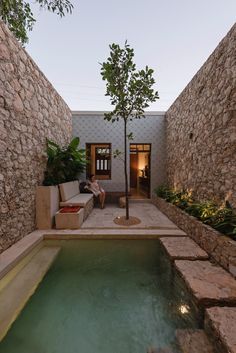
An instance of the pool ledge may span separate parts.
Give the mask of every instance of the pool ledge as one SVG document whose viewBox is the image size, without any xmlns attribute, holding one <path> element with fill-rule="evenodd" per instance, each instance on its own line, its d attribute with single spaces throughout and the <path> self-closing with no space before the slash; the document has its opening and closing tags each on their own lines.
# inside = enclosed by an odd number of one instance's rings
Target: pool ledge
<svg viewBox="0 0 236 353">
<path fill-rule="evenodd" d="M 52 263 L 60 251 L 60 247 L 50 246 L 52 247 L 42 247 L 24 267 L 15 275 L 14 280 L 10 281 L 0 292 L 0 302 L 5 304 L 0 307 L 0 342 L 8 331 L 10 327 L 20 312 L 24 307 L 26 303 L 30 297 L 35 291 L 37 287 L 50 267 Z"/>
<path fill-rule="evenodd" d="M 34 231 L 23 238 L 2 253 L 0 255 L 0 279 L 5 276 L 8 272 L 32 250 L 43 241 L 45 231 Z"/>
<path fill-rule="evenodd" d="M 72 230 L 68 229 L 62 230 L 50 229 L 52 230 L 36 230 L 26 236 L 6 250 L 0 255 L 0 279 L 3 277 L 36 246 L 45 239 L 109 239 L 155 239 L 163 237 L 171 237 L 169 236 L 179 237 L 186 236 L 186 233 L 179 229 L 139 229 L 131 228 L 129 229 L 84 229 Z"/>
</svg>

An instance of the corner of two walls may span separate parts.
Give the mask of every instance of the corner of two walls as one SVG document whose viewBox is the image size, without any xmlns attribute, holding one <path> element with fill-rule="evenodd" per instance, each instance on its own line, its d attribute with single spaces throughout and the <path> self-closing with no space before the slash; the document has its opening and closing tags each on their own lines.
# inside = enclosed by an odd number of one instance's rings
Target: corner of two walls
<svg viewBox="0 0 236 353">
<path fill-rule="evenodd" d="M 195 197 L 200 200 L 212 199 L 221 202 L 227 199 L 236 207 L 236 23 L 191 81 L 166 113 L 167 175 L 168 184 L 174 187 L 193 190 Z"/>
<path fill-rule="evenodd" d="M 21 238 L 35 229 L 35 198 L 36 186 L 42 184 L 46 161 L 45 149 L 46 138 L 51 139 L 61 145 L 68 143 L 72 136 L 72 124 L 71 111 L 30 57 L 3 23 L 0 20 L 0 253 Z"/>
</svg>

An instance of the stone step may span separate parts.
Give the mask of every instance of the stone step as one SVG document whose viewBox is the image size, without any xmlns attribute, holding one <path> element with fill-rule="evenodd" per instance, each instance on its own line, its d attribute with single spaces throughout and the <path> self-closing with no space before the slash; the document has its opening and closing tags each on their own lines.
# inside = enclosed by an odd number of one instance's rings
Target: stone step
<svg viewBox="0 0 236 353">
<path fill-rule="evenodd" d="M 172 260 L 180 259 L 185 260 L 203 260 L 208 259 L 208 254 L 197 244 L 190 238 L 188 237 L 164 237 L 166 238 L 161 238 L 160 241 L 169 255 Z"/>
<path fill-rule="evenodd" d="M 124 229 L 118 228 L 114 229 L 80 229 L 80 231 L 76 230 L 76 231 L 70 230 L 72 231 L 65 230 L 50 232 L 45 232 L 44 239 L 76 239 L 127 239 L 127 237 L 134 239 L 157 239 L 161 237 L 183 236 L 187 234 L 178 229 L 138 229 L 134 228 Z"/>
<path fill-rule="evenodd" d="M 142 204 L 147 203 L 151 204 L 150 203 L 152 204 L 153 203 L 151 199 L 143 198 L 131 198 L 133 197 L 129 198 L 129 203 L 140 203 Z"/>
<path fill-rule="evenodd" d="M 179 347 L 182 353 L 214 353 L 214 351 L 213 347 L 208 338 L 204 330 L 196 329 L 197 330 L 191 329 L 179 329 L 177 330 L 176 331 L 176 340 Z"/>
<path fill-rule="evenodd" d="M 0 295 L 0 342 L 4 336 L 5 336 L 11 325 L 19 314 L 32 294 L 34 293 L 37 287 L 50 267 L 55 258 L 60 251 L 60 247 L 42 247 L 35 255 L 18 273 L 13 279 L 10 283 L 1 290 Z"/>
<path fill-rule="evenodd" d="M 188 288 L 189 288 L 198 304 L 203 307 L 207 307 L 219 305 L 221 306 L 224 305 L 236 305 L 236 281 L 229 273 L 219 266 L 215 265 L 208 261 L 202 261 L 198 260 L 194 261 L 184 260 L 176 260 L 175 263 L 176 268 L 184 280 Z"/>
<path fill-rule="evenodd" d="M 209 337 L 214 337 L 214 343 L 219 347 L 218 351 L 224 353 L 236 353 L 236 307 L 213 307 L 206 310 L 205 319 L 204 323 L 206 332 L 208 333 Z"/>
</svg>

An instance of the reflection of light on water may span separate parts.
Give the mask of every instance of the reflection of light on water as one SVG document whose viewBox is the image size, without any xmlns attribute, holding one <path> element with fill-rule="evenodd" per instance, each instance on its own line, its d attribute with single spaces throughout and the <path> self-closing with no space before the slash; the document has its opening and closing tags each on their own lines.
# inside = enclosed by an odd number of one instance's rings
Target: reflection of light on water
<svg viewBox="0 0 236 353">
<path fill-rule="evenodd" d="M 183 314 L 188 314 L 190 309 L 188 305 L 182 304 L 184 305 L 180 305 L 179 309 L 182 315 Z"/>
</svg>

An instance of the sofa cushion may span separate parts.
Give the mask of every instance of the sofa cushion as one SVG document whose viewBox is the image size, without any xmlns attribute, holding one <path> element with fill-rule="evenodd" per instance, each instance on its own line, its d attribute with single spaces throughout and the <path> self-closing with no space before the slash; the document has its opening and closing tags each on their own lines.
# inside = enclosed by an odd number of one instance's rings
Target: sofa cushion
<svg viewBox="0 0 236 353">
<path fill-rule="evenodd" d="M 61 196 L 61 200 L 64 202 L 79 194 L 80 192 L 79 188 L 79 184 L 78 180 L 74 181 L 73 181 L 65 183 L 59 184 L 59 187 Z"/>
<path fill-rule="evenodd" d="M 93 195 L 91 194 L 79 194 L 70 199 L 69 200 L 60 202 L 60 207 L 71 206 L 78 206 L 85 207 L 88 202 L 92 199 L 93 199 Z"/>
</svg>

